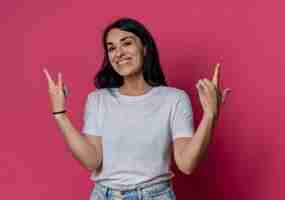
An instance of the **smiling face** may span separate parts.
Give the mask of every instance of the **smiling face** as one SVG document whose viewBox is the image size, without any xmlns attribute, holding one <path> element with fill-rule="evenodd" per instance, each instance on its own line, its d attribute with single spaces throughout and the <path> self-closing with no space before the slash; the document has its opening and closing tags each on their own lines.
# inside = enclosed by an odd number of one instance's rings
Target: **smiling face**
<svg viewBox="0 0 285 200">
<path fill-rule="evenodd" d="M 106 42 L 109 61 L 116 72 L 122 76 L 126 77 L 127 76 L 136 75 L 142 73 L 143 58 L 145 53 L 145 49 L 140 39 L 134 34 L 130 32 L 124 31 L 117 28 L 112 28 L 109 32 L 106 38 Z"/>
</svg>

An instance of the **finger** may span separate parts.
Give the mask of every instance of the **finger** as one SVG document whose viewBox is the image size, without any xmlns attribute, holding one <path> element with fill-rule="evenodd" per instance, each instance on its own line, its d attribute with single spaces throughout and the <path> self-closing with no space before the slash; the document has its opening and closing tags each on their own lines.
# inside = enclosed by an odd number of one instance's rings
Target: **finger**
<svg viewBox="0 0 285 200">
<path fill-rule="evenodd" d="M 48 81 L 49 86 L 55 86 L 55 84 L 52 79 L 46 68 L 44 68 L 43 71 L 44 72 L 46 77 Z"/>
<path fill-rule="evenodd" d="M 200 101 L 203 99 L 205 94 L 204 95 L 203 87 L 200 83 L 199 81 L 196 85 L 197 91 L 198 89 L 198 94 Z"/>
<path fill-rule="evenodd" d="M 215 86 L 212 82 L 205 78 L 203 80 L 206 85 L 212 90 L 216 90 Z"/>
<path fill-rule="evenodd" d="M 62 74 L 60 73 L 58 73 L 58 86 L 61 90 L 63 87 Z"/>
<path fill-rule="evenodd" d="M 206 82 L 203 80 L 199 80 L 199 83 L 204 93 L 205 94 L 209 94 L 210 90 L 210 86 L 208 86 Z"/>
<path fill-rule="evenodd" d="M 222 96 L 222 98 L 221 103 L 225 103 L 226 98 L 230 92 L 231 92 L 233 91 L 229 88 L 227 88 L 223 91 Z"/>
<path fill-rule="evenodd" d="M 196 85 L 196 89 L 197 88 L 199 93 L 203 93 L 203 87 L 200 82 L 200 80 L 199 80 Z"/>
<path fill-rule="evenodd" d="M 215 66 L 214 74 L 212 80 L 212 81 L 217 88 L 218 88 L 219 84 L 220 74 L 220 63 L 217 63 Z"/>
<path fill-rule="evenodd" d="M 69 92 L 65 84 L 63 84 L 63 92 L 65 97 L 67 97 L 69 94 Z"/>
<path fill-rule="evenodd" d="M 217 100 L 217 103 L 220 104 L 221 97 L 221 93 L 219 89 L 215 87 L 213 83 L 207 79 L 203 79 L 203 81 L 207 86 L 209 94 L 210 95 L 213 97 L 214 96 L 216 96 Z"/>
<path fill-rule="evenodd" d="M 221 93 L 219 89 L 215 87 L 215 86 L 212 82 L 207 79 L 203 79 L 205 84 L 206 84 L 209 90 L 209 93 L 210 91 L 212 95 L 217 97 L 217 100 L 218 104 L 219 104 L 221 96 L 220 92 Z"/>
</svg>

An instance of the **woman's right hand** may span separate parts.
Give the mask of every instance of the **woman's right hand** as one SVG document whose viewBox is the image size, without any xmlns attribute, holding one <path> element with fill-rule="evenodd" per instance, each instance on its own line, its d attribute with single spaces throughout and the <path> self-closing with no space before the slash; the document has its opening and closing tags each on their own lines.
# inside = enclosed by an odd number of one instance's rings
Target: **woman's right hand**
<svg viewBox="0 0 285 200">
<path fill-rule="evenodd" d="M 43 70 L 46 76 L 48 82 L 48 86 L 49 90 L 48 90 L 52 106 L 53 113 L 54 112 L 58 112 L 64 110 L 65 105 L 66 89 L 64 92 L 64 85 L 62 79 L 62 74 L 60 73 L 58 73 L 58 79 L 57 83 L 54 81 L 52 79 L 46 68 L 43 69 L 45 70 Z"/>
</svg>

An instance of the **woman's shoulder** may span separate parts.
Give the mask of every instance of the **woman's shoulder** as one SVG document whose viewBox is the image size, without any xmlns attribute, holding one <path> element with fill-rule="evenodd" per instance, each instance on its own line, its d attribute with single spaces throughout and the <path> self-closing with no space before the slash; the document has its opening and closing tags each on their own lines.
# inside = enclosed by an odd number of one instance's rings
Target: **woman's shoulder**
<svg viewBox="0 0 285 200">
<path fill-rule="evenodd" d="M 177 98 L 181 97 L 182 96 L 188 95 L 186 91 L 182 89 L 170 86 L 161 86 L 161 87 L 165 92 L 166 93 L 169 95 L 173 96 Z"/>
<path fill-rule="evenodd" d="M 90 91 L 89 92 L 87 95 L 89 97 L 95 97 L 100 96 L 105 93 L 106 93 L 107 89 L 108 88 L 102 88 L 98 89 L 94 89 Z"/>
</svg>

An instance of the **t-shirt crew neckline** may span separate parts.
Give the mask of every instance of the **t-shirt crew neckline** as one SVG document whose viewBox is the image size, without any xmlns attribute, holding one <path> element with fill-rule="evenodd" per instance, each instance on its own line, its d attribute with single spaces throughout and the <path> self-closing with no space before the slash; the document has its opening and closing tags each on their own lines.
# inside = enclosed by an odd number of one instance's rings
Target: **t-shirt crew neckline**
<svg viewBox="0 0 285 200">
<path fill-rule="evenodd" d="M 119 90 L 119 88 L 114 88 L 114 91 L 117 97 L 124 101 L 131 102 L 135 102 L 143 100 L 151 96 L 157 91 L 159 86 L 154 86 L 156 87 L 153 87 L 144 94 L 136 96 L 125 95 L 120 93 Z"/>
</svg>

